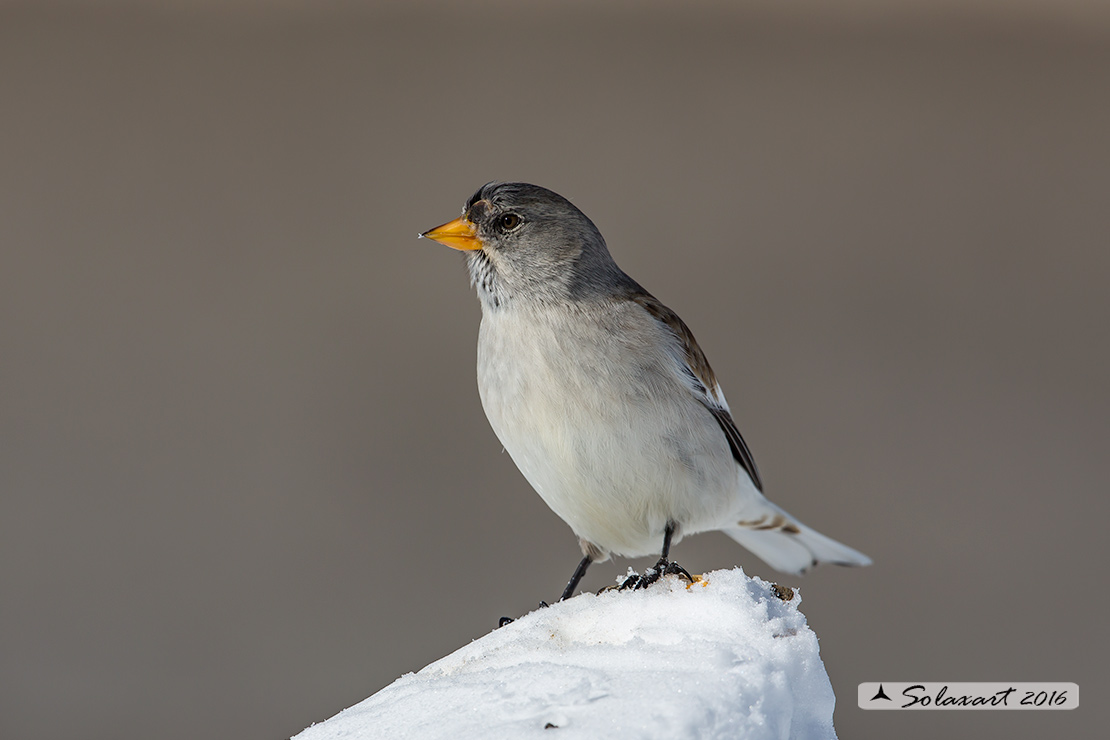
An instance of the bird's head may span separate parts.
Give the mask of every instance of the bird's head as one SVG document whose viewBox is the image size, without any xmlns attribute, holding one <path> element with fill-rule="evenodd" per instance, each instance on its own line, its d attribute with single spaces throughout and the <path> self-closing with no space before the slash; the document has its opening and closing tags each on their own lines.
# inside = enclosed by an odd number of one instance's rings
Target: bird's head
<svg viewBox="0 0 1110 740">
<path fill-rule="evenodd" d="M 611 292 L 614 286 L 627 279 L 612 261 L 603 238 L 593 222 L 568 200 L 550 190 L 530 184 L 490 182 L 477 190 L 467 202 L 461 217 L 426 232 L 422 236 L 466 253 L 472 280 L 486 308 L 498 308 L 509 302 L 563 302 Z"/>
</svg>

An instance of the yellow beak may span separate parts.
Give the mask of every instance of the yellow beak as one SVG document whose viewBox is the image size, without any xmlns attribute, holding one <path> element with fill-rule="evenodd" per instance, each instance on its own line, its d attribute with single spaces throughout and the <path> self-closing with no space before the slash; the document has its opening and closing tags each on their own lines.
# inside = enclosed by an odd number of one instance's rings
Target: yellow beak
<svg viewBox="0 0 1110 740">
<path fill-rule="evenodd" d="M 421 236 L 432 240 L 454 249 L 468 251 L 480 250 L 483 246 L 478 238 L 474 224 L 464 217 L 461 217 L 425 232 Z"/>
</svg>

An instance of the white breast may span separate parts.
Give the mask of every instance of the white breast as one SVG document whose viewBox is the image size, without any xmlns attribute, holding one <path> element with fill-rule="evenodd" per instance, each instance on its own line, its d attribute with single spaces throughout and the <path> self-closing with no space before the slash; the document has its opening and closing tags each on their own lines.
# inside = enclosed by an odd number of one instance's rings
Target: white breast
<svg viewBox="0 0 1110 740">
<path fill-rule="evenodd" d="M 525 477 L 552 509 L 582 538 L 606 551 L 631 556 L 659 553 L 666 522 L 677 521 L 685 534 L 726 526 L 736 515 L 742 472 L 733 460 L 723 433 L 709 414 L 685 388 L 665 331 L 636 305 L 616 303 L 603 307 L 593 306 L 588 319 L 572 308 L 509 308 L 484 312 L 478 343 L 478 382 L 483 406 L 494 431 Z"/>
</svg>

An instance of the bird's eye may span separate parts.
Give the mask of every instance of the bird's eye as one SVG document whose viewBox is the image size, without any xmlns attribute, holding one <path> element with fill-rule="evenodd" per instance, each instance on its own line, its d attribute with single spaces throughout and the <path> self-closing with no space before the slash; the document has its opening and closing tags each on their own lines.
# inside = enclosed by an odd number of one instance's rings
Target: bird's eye
<svg viewBox="0 0 1110 740">
<path fill-rule="evenodd" d="M 523 220 L 518 215 L 511 213 L 507 213 L 500 216 L 497 221 L 499 229 L 504 232 L 509 232 L 514 230 L 520 226 Z"/>
</svg>

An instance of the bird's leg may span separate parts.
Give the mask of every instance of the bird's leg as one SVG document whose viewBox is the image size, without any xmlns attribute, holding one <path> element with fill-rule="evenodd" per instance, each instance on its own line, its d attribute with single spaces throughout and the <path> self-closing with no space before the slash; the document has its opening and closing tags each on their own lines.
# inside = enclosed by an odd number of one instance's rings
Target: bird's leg
<svg viewBox="0 0 1110 740">
<path fill-rule="evenodd" d="M 656 582 L 664 575 L 678 575 L 693 583 L 693 578 L 686 570 L 676 563 L 668 560 L 669 551 L 676 526 L 674 522 L 668 522 L 665 528 L 663 545 L 661 557 L 653 567 L 646 570 L 643 575 L 629 577 L 619 586 L 619 590 L 625 590 L 630 588 L 635 590 L 645 588 Z"/>
<path fill-rule="evenodd" d="M 656 569 L 660 571 L 660 575 L 673 574 L 682 576 L 692 583 L 693 577 L 686 570 L 676 563 L 668 560 L 670 545 L 675 529 L 675 523 L 669 522 L 665 530 L 663 548 L 661 557 L 656 565 Z"/>
<path fill-rule="evenodd" d="M 586 554 L 580 562 L 571 577 L 559 600 L 564 601 L 572 596 L 587 569 L 592 562 L 592 558 L 590 554 Z"/>
<path fill-rule="evenodd" d="M 587 569 L 594 559 L 588 553 L 580 562 L 571 577 L 559 600 L 564 601 L 572 596 Z M 515 621 L 512 617 L 501 617 L 499 621 L 498 627 L 502 627 Z M 538 604 L 540 608 L 545 608 L 549 606 L 546 601 L 542 601 Z"/>
<path fill-rule="evenodd" d="M 644 575 L 642 584 L 635 588 L 643 588 L 658 580 L 665 575 L 679 575 L 692 582 L 692 578 L 686 570 L 676 563 L 668 560 L 671 543 L 676 527 L 675 523 L 671 521 L 666 525 L 661 556 L 653 568 L 649 569 Z"/>
<path fill-rule="evenodd" d="M 663 545 L 660 562 L 666 562 L 668 557 L 672 539 L 675 530 L 675 526 L 674 522 L 669 521 L 665 528 Z"/>
</svg>

